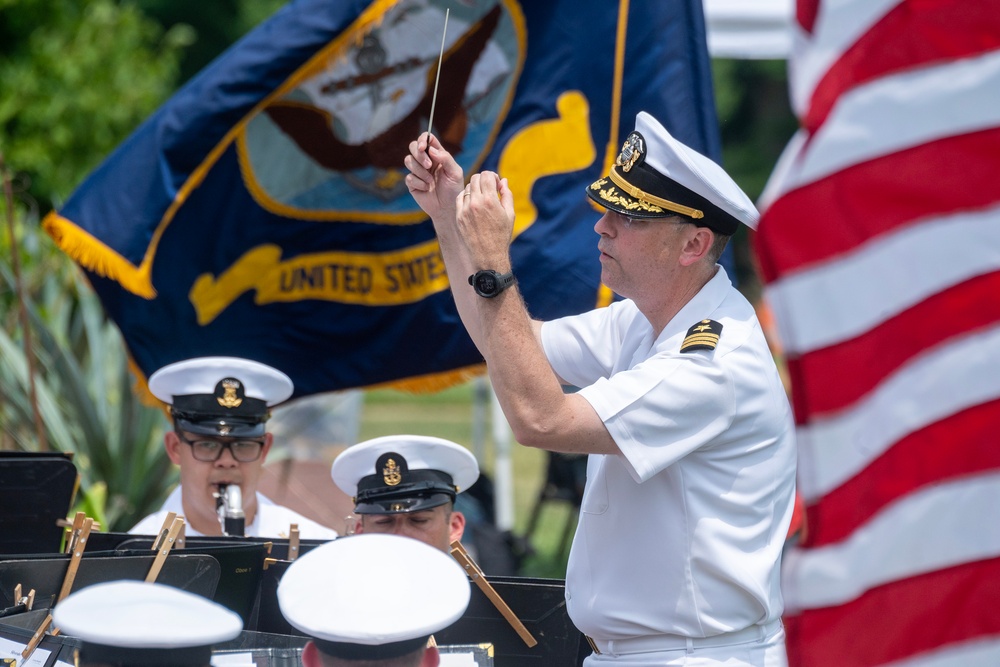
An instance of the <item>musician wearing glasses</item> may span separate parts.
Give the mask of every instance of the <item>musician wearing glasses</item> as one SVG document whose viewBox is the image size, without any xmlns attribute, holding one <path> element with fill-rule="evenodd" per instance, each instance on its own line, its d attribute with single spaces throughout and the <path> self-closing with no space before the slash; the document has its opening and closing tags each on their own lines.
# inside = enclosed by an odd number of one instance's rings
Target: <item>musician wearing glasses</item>
<svg viewBox="0 0 1000 667">
<path fill-rule="evenodd" d="M 258 362 L 232 357 L 202 357 L 170 364 L 154 373 L 149 379 L 150 392 L 169 406 L 174 428 L 163 435 L 166 454 L 180 470 L 180 483 L 157 512 L 145 518 L 128 532 L 139 534 L 157 534 L 169 511 L 185 518 L 187 536 L 234 534 L 275 538 L 288 537 L 291 524 L 298 524 L 300 537 L 307 539 L 334 539 L 336 532 L 273 502 L 257 491 L 263 464 L 272 445 L 273 436 L 265 430 L 271 407 L 288 399 L 292 395 L 293 383 L 284 373 Z"/>
</svg>

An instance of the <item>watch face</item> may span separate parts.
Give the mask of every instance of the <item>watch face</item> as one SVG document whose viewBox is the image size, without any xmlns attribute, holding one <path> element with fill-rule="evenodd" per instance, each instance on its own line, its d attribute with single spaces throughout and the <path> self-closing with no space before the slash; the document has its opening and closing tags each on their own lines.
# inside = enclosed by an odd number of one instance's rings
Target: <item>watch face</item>
<svg viewBox="0 0 1000 667">
<path fill-rule="evenodd" d="M 498 291 L 498 284 L 495 274 L 483 272 L 478 275 L 476 279 L 476 288 L 481 292 L 485 294 L 493 294 Z"/>
</svg>

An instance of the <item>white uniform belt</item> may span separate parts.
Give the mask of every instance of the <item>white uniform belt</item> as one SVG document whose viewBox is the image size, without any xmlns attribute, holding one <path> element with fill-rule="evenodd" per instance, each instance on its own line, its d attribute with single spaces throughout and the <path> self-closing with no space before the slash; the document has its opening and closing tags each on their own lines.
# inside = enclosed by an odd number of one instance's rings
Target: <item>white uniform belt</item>
<svg viewBox="0 0 1000 667">
<path fill-rule="evenodd" d="M 587 637 L 589 643 L 596 653 L 608 655 L 619 655 L 676 650 L 691 650 L 702 648 L 718 647 L 762 641 L 778 630 L 781 624 L 780 618 L 764 625 L 756 625 L 737 631 L 701 638 L 695 638 L 676 635 L 654 635 L 612 640 L 604 640 Z"/>
</svg>

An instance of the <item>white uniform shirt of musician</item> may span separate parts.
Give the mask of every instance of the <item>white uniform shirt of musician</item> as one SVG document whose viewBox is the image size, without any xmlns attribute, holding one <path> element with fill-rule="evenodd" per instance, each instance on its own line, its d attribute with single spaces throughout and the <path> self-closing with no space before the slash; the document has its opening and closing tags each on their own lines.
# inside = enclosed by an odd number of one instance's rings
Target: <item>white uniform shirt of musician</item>
<svg viewBox="0 0 1000 667">
<path fill-rule="evenodd" d="M 157 534 L 168 511 L 184 516 L 187 535 L 221 535 L 223 530 L 218 517 L 217 498 L 226 486 L 238 485 L 242 500 L 246 536 L 287 537 L 291 523 L 298 523 L 301 537 L 309 539 L 332 539 L 336 532 L 273 503 L 256 491 L 263 464 L 272 444 L 272 435 L 264 430 L 270 407 L 288 399 L 292 392 L 292 382 L 284 373 L 259 362 L 231 357 L 204 357 L 185 360 L 164 367 L 150 377 L 149 388 L 155 396 L 169 405 L 175 428 L 164 435 L 165 449 L 172 462 L 180 467 L 180 483 L 158 512 L 142 520 L 130 533 Z"/>
</svg>

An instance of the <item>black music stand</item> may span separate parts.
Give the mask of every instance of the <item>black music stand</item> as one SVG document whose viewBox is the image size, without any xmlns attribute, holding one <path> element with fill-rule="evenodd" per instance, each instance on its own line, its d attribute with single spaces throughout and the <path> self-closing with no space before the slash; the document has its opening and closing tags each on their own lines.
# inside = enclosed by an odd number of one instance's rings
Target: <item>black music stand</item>
<svg viewBox="0 0 1000 667">
<path fill-rule="evenodd" d="M 550 579 L 494 576 L 488 578 L 489 583 L 539 643 L 529 648 L 490 600 L 476 585 L 472 585 L 472 596 L 466 613 L 455 624 L 433 635 L 438 644 L 447 645 L 494 644 L 494 667 L 578 667 L 590 651 L 582 634 L 571 622 L 566 611 L 563 580 Z"/>
<path fill-rule="evenodd" d="M 23 593 L 35 589 L 34 609 L 51 608 L 59 594 L 70 562 L 69 554 L 46 554 L 41 556 L 15 557 L 0 561 L 0 607 L 9 607 L 17 602 L 12 598 L 15 587 L 21 583 Z M 213 556 L 192 554 L 169 554 L 165 560 L 156 581 L 212 599 L 220 578 L 220 565 Z M 155 554 L 135 556 L 84 552 L 73 583 L 72 592 L 93 584 L 123 579 L 144 581 L 155 559 Z"/>
<path fill-rule="evenodd" d="M 0 554 L 55 553 L 60 551 L 64 530 L 57 522 L 68 517 L 77 487 L 78 474 L 69 454 L 37 452 L 0 452 Z"/>
<path fill-rule="evenodd" d="M 229 543 L 199 538 L 187 538 L 185 548 L 172 551 L 170 555 L 201 555 L 210 556 L 220 563 L 220 575 L 214 594 L 208 597 L 219 604 L 239 614 L 246 627 L 250 620 L 256 601 L 268 545 L 264 542 L 248 542 L 237 538 Z M 128 540 L 122 541 L 117 547 L 117 553 L 135 555 L 151 554 L 152 538 L 144 536 L 134 536 Z"/>
</svg>

